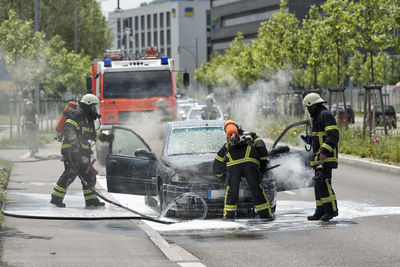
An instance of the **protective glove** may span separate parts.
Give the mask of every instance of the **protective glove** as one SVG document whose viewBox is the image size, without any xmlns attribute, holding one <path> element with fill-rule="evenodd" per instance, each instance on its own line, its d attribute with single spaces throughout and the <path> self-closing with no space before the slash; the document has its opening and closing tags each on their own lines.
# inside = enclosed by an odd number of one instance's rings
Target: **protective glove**
<svg viewBox="0 0 400 267">
<path fill-rule="evenodd" d="M 311 143 L 311 136 L 309 135 L 304 135 L 306 136 L 302 135 L 300 136 L 301 138 L 306 144 L 310 145 Z"/>
<path fill-rule="evenodd" d="M 114 135 L 113 134 L 109 134 L 101 133 L 99 137 L 99 140 L 102 142 L 107 142 L 111 143 L 113 139 Z"/>
<path fill-rule="evenodd" d="M 322 165 L 318 165 L 315 170 L 315 174 L 312 178 L 313 180 L 317 180 L 321 179 L 322 181 L 323 177 L 323 167 Z"/>
</svg>

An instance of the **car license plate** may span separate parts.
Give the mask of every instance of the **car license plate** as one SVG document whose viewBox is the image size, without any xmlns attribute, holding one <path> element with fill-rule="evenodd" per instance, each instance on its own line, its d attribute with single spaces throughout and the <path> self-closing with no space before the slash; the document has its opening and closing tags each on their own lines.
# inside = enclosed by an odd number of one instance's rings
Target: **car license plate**
<svg viewBox="0 0 400 267">
<path fill-rule="evenodd" d="M 208 198 L 211 199 L 215 199 L 224 198 L 225 194 L 225 189 L 221 189 L 217 190 L 208 190 Z M 244 196 L 244 189 L 240 189 L 239 192 L 239 198 L 243 198 Z"/>
</svg>

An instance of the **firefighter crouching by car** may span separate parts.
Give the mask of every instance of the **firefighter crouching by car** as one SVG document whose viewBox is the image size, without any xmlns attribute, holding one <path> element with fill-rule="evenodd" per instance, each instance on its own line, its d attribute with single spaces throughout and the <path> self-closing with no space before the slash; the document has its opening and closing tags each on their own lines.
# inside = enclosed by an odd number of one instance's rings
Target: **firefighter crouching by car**
<svg viewBox="0 0 400 267">
<path fill-rule="evenodd" d="M 174 120 L 174 116 L 167 108 L 167 104 L 165 100 L 161 98 L 156 101 L 157 112 L 158 111 L 161 118 L 160 117 L 161 122 L 167 122 L 172 121 Z"/>
<path fill-rule="evenodd" d="M 224 202 L 224 220 L 231 220 L 235 219 L 237 207 L 241 177 L 245 177 L 250 189 L 255 207 L 260 218 L 265 219 L 274 219 L 269 202 L 264 189 L 261 184 L 262 176 L 267 171 L 268 153 L 264 143 L 254 132 L 244 132 L 238 124 L 231 120 L 227 120 L 224 124 L 225 131 L 227 135 L 227 141 L 223 147 L 218 152 L 213 165 L 213 171 L 217 177 L 225 178 L 227 183 Z"/>
<path fill-rule="evenodd" d="M 79 107 L 73 110 L 69 115 L 62 129 L 62 138 L 61 153 L 63 156 L 64 165 L 65 169 L 54 187 L 51 197 L 51 203 L 58 207 L 65 207 L 63 201 L 69 185 L 74 181 L 77 175 L 76 170 L 77 169 L 82 178 L 86 181 L 88 185 L 82 184 L 83 191 L 86 207 L 104 206 L 104 203 L 99 201 L 97 197 L 93 191 L 89 189 L 89 186 L 94 187 L 96 183 L 96 177 L 97 171 L 91 166 L 90 157 L 92 153 L 89 140 L 96 140 L 97 136 L 102 141 L 111 141 L 112 136 L 104 134 L 97 134 L 94 125 L 94 121 L 99 118 L 97 111 L 99 100 L 95 95 L 91 94 L 84 95 L 79 103 Z"/>
<path fill-rule="evenodd" d="M 326 103 L 317 93 L 310 93 L 303 98 L 303 106 L 307 107 L 312 119 L 312 139 L 302 136 L 303 141 L 310 140 L 313 150 L 313 158 L 311 161 L 311 165 L 315 171 L 315 176 L 312 178 L 315 180 L 314 193 L 315 191 L 316 208 L 315 213 L 311 216 L 306 217 L 309 220 L 314 220 L 329 221 L 334 217 L 338 216 L 338 209 L 336 197 L 331 181 L 333 169 L 338 167 L 338 151 L 339 131 L 335 119 L 323 104 Z"/>
</svg>

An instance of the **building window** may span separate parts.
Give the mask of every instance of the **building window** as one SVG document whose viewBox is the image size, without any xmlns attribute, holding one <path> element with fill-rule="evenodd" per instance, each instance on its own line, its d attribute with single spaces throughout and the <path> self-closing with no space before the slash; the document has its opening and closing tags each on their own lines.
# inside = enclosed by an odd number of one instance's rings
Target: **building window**
<svg viewBox="0 0 400 267">
<path fill-rule="evenodd" d="M 269 11 L 265 11 L 256 13 L 250 15 L 240 16 L 232 18 L 222 19 L 222 27 L 227 27 L 232 26 L 260 21 L 267 20 L 272 17 L 273 13 L 277 11 L 278 10 L 267 10 Z"/>
<path fill-rule="evenodd" d="M 171 58 L 171 49 L 169 46 L 167 49 L 167 57 Z"/>
<path fill-rule="evenodd" d="M 157 43 L 158 38 L 157 37 L 157 31 L 154 31 L 153 36 L 153 42 L 154 46 L 155 46 L 159 45 Z"/>
<path fill-rule="evenodd" d="M 117 32 L 120 33 L 121 31 L 121 25 L 120 22 L 121 24 L 121 20 L 119 17 L 117 20 Z"/>
<path fill-rule="evenodd" d="M 160 32 L 160 46 L 164 46 L 164 32 L 162 29 Z"/>
<path fill-rule="evenodd" d="M 160 23 L 160 28 L 163 28 L 164 26 L 164 13 L 160 13 L 160 18 L 159 25 Z"/>
<path fill-rule="evenodd" d="M 118 46 L 117 44 L 118 49 L 121 49 L 121 40 L 119 38 L 118 42 Z"/>
<path fill-rule="evenodd" d="M 169 27 L 170 27 L 170 21 L 171 23 L 170 19 L 171 21 L 170 16 L 170 12 L 166 12 L 166 26 Z"/>
<path fill-rule="evenodd" d="M 135 35 L 135 47 L 138 48 L 139 46 L 139 35 L 137 32 Z"/>
<path fill-rule="evenodd" d="M 169 30 L 167 30 L 167 45 L 170 45 L 171 43 L 171 31 Z"/>
<path fill-rule="evenodd" d="M 163 56 L 164 56 L 164 48 L 160 48 L 160 55 Z"/>
<path fill-rule="evenodd" d="M 151 29 L 151 15 L 147 15 L 147 29 Z"/>
<path fill-rule="evenodd" d="M 124 18 L 123 21 L 123 29 L 125 32 L 125 29 L 129 27 L 129 18 Z"/>
<path fill-rule="evenodd" d="M 153 28 L 157 28 L 157 14 L 153 14 Z"/>
<path fill-rule="evenodd" d="M 152 46 L 151 39 L 151 32 L 148 32 L 147 35 L 147 41 L 148 47 L 151 47 Z"/>
<path fill-rule="evenodd" d="M 145 26 L 144 23 L 145 25 L 145 19 L 143 14 L 141 17 L 141 28 L 140 26 L 141 30 L 144 30 Z"/>
<path fill-rule="evenodd" d="M 135 30 L 138 31 L 139 29 L 139 21 L 138 16 L 135 16 Z"/>
<path fill-rule="evenodd" d="M 141 33 L 141 46 L 142 48 L 145 47 L 145 33 L 143 33 L 145 32 Z"/>
<path fill-rule="evenodd" d="M 128 26 L 130 30 L 130 34 L 131 36 L 133 32 L 132 21 L 132 17 L 130 17 L 129 20 Z"/>
</svg>

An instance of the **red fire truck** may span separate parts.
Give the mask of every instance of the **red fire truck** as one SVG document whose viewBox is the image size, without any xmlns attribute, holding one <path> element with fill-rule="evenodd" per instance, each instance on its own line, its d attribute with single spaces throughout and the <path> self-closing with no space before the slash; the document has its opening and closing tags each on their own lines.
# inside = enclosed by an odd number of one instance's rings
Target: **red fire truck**
<svg viewBox="0 0 400 267">
<path fill-rule="evenodd" d="M 160 57 L 157 52 L 157 48 L 151 47 L 146 50 L 146 55 L 140 59 L 124 60 L 121 51 L 106 51 L 103 61 L 95 61 L 92 67 L 92 91 L 100 100 L 100 111 L 102 124 L 115 124 L 128 122 L 137 112 L 143 112 L 156 110 L 156 101 L 161 98 L 165 100 L 169 110 L 176 118 L 176 95 L 173 77 L 174 64 L 173 60 L 166 57 Z"/>
</svg>

